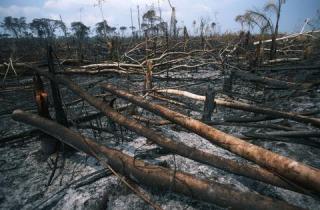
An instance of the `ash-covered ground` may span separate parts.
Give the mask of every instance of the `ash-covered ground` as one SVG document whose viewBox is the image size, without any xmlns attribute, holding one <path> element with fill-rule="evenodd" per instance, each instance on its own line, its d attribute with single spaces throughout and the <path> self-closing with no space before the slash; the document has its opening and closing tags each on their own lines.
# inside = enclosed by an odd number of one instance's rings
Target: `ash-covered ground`
<svg viewBox="0 0 320 210">
<path fill-rule="evenodd" d="M 0 209 L 152 209 L 131 191 L 119 180 L 104 169 L 97 160 L 81 152 L 60 154 L 56 165 L 56 171 L 52 179 L 50 179 L 57 155 L 53 154 L 48 158 L 43 157 L 40 152 L 40 143 L 36 135 L 13 143 L 2 144 L 0 148 Z M 105 116 L 84 124 L 112 128 L 118 135 L 111 134 L 90 129 L 83 129 L 76 126 L 71 128 L 103 144 L 121 150 L 125 153 L 152 163 L 191 173 L 198 177 L 216 181 L 220 183 L 231 185 L 241 192 L 249 191 L 276 198 L 307 209 L 320 209 L 320 201 L 315 198 L 275 187 L 225 172 L 216 168 L 202 164 L 168 152 L 151 143 L 145 139 L 117 125 L 112 124 Z M 233 87 L 234 94 L 230 97 L 244 102 L 271 107 L 275 109 L 296 112 L 314 112 L 314 117 L 320 117 L 318 110 L 320 106 L 320 88 L 316 87 L 307 92 L 287 90 L 278 90 L 270 89 L 251 83 L 235 80 Z M 1 136 L 6 137 L 34 128 L 11 120 L 10 113 L 17 108 L 37 113 L 33 98 L 32 81 L 31 77 L 20 78 L 20 83 L 29 84 L 28 88 L 13 90 L 9 88 L 1 90 L 1 120 Z M 194 80 L 188 81 L 176 79 L 176 81 L 154 80 L 154 86 L 158 88 L 171 87 L 189 91 L 204 96 L 209 81 L 215 88 L 218 97 L 228 97 L 222 93 L 223 77 L 220 72 L 212 70 L 199 70 L 192 72 L 182 72 L 170 76 L 178 78 L 189 78 Z M 231 153 L 212 144 L 208 141 L 176 125 L 171 124 L 163 126 L 147 125 L 152 128 L 163 133 L 174 140 L 183 142 L 188 145 L 210 153 L 241 162 L 251 163 Z M 251 142 L 275 152 L 320 169 L 320 157 L 319 148 L 294 143 L 260 140 Z M 112 76 L 72 76 L 71 78 L 91 93 L 96 94 L 105 93 L 98 84 L 109 82 L 131 91 L 141 90 L 143 80 L 142 76 L 133 76 L 128 77 Z M 160 191 L 156 189 L 151 189 L 142 185 L 143 189 L 150 193 L 154 201 L 164 209 L 224 209 L 217 206 L 188 198 L 168 191 Z M 65 88 L 61 88 L 61 93 L 69 119 L 75 119 L 80 116 L 85 116 L 98 111 L 84 102 L 70 103 L 78 98 Z M 291 72 L 269 72 L 268 76 L 283 79 L 313 79 L 319 75 L 319 70 L 311 71 L 299 71 Z M 161 103 L 177 111 L 196 118 L 201 118 L 203 103 L 175 97 L 194 108 L 190 110 L 154 100 L 154 102 Z M 231 118 L 255 117 L 252 113 L 217 107 L 212 117 L 213 122 Z M 265 132 L 266 129 L 241 126 L 230 126 L 218 125 L 214 127 L 233 135 L 240 136 L 245 132 Z M 262 122 L 268 124 L 284 125 L 307 130 L 317 130 L 310 125 L 299 124 L 289 120 L 275 119 Z M 153 119 L 161 119 L 142 109 L 138 108 L 138 114 Z M 116 108 L 127 103 L 119 98 L 116 102 Z M 310 139 L 320 144 L 320 140 L 316 138 Z M 12 83 L 17 82 L 13 78 Z M 124 114 L 129 115 L 125 110 Z"/>
</svg>

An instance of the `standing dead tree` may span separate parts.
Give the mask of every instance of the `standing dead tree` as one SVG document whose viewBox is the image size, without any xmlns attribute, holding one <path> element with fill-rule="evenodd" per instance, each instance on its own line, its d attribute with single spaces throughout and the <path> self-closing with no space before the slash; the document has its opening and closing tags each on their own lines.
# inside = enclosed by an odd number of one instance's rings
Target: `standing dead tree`
<svg viewBox="0 0 320 210">
<path fill-rule="evenodd" d="M 39 116 L 52 120 L 49 112 L 48 98 L 48 94 L 47 93 L 44 89 L 43 83 L 39 74 L 35 73 L 33 77 L 34 89 L 34 95 L 37 106 Z M 42 133 L 41 133 L 39 137 L 41 141 L 41 149 L 44 154 L 47 155 L 53 154 L 57 150 L 58 142 L 57 140 L 46 134 Z"/>
<path fill-rule="evenodd" d="M 211 121 L 211 117 L 213 112 L 215 108 L 215 101 L 214 103 L 215 94 L 214 90 L 212 86 L 213 85 L 208 85 L 208 89 L 207 89 L 205 101 L 204 105 L 204 109 L 202 119 L 204 121 L 210 122 Z"/>
<path fill-rule="evenodd" d="M 170 6 L 172 11 L 171 12 L 170 27 L 170 36 L 177 37 L 178 33 L 177 35 L 177 24 L 176 15 L 176 11 L 175 7 L 171 4 L 170 0 L 168 0 L 168 2 Z"/>
<path fill-rule="evenodd" d="M 152 89 L 152 77 L 153 65 L 152 61 L 147 61 L 146 66 L 147 64 L 147 69 L 145 75 L 144 81 L 144 85 L 143 87 L 144 93 L 146 93 Z"/>
<path fill-rule="evenodd" d="M 62 103 L 59 87 L 59 86 L 55 81 L 51 80 L 50 79 L 50 83 L 53 101 L 55 112 L 55 117 L 57 122 L 62 125 L 66 127 L 69 127 L 69 125 L 66 114 L 63 108 Z M 51 46 L 48 46 L 48 50 L 47 55 L 49 72 L 55 75 L 56 71 L 55 71 L 53 55 L 53 50 Z M 72 150 L 73 149 L 67 146 L 66 149 L 63 144 L 62 147 L 64 149 Z"/>
</svg>

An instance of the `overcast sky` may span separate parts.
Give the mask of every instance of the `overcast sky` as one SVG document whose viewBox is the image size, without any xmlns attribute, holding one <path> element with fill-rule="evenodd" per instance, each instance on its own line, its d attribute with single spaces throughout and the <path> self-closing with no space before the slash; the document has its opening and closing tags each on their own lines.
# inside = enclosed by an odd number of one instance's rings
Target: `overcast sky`
<svg viewBox="0 0 320 210">
<path fill-rule="evenodd" d="M 81 21 L 87 25 L 92 27 L 96 23 L 102 20 L 101 14 L 99 9 L 96 5 L 97 0 L 0 0 L 0 17 L 2 22 L 3 17 L 8 16 L 20 17 L 22 16 L 27 17 L 28 23 L 34 18 L 45 18 L 60 19 L 60 14 L 63 21 L 69 24 L 74 21 Z M 235 31 L 240 29 L 240 25 L 234 21 L 236 15 L 244 13 L 246 9 L 262 8 L 269 0 L 171 0 L 171 3 L 176 7 L 178 26 L 185 25 L 190 28 L 194 19 L 199 22 L 201 17 L 219 24 L 221 32 L 228 30 Z M 137 5 L 140 5 L 140 10 L 142 15 L 153 3 L 158 8 L 158 0 L 106 0 L 103 4 L 103 12 L 106 20 L 108 21 L 109 25 L 118 27 L 131 25 L 130 8 L 132 8 L 134 25 L 137 27 Z M 305 19 L 314 17 L 317 9 L 320 9 L 320 0 L 287 0 L 285 5 L 284 5 L 279 29 L 283 32 L 290 32 L 299 31 Z M 170 19 L 171 11 L 167 0 L 159 0 L 160 6 L 162 10 L 162 15 L 166 21 Z"/>
</svg>

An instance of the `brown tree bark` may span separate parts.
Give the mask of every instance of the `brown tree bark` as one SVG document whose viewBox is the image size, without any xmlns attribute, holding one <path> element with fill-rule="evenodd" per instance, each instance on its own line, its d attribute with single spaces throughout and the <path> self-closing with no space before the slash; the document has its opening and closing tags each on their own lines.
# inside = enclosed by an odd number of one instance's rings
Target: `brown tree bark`
<svg viewBox="0 0 320 210">
<path fill-rule="evenodd" d="M 147 61 L 147 71 L 146 71 L 144 80 L 143 93 L 146 94 L 147 92 L 147 91 L 151 90 L 153 86 L 152 83 L 152 73 L 153 65 L 152 61 Z"/>
<path fill-rule="evenodd" d="M 264 114 L 277 117 L 290 119 L 299 122 L 309 124 L 309 123 L 315 126 L 320 128 L 320 119 L 318 118 L 314 118 L 295 113 L 288 112 L 282 111 L 278 111 L 270 108 L 252 105 L 233 100 L 228 100 L 228 101 L 221 99 L 215 99 L 215 103 L 220 106 L 236 109 L 251 112 L 257 113 Z M 166 89 L 162 90 L 157 90 L 157 92 L 166 93 L 183 96 L 186 97 L 197 100 L 203 101 L 205 100 L 205 96 L 198 95 L 185 91 L 178 90 L 174 89 Z"/>
<path fill-rule="evenodd" d="M 284 202 L 249 192 L 239 192 L 229 185 L 224 185 L 213 181 L 209 181 L 197 178 L 190 174 L 165 168 L 147 163 L 133 158 L 117 150 L 109 148 L 79 134 L 50 120 L 18 110 L 12 113 L 12 118 L 17 121 L 23 122 L 36 127 L 74 148 L 84 152 L 95 157 L 99 156 L 107 161 L 108 164 L 117 172 L 139 183 L 151 187 L 165 190 L 169 190 L 189 196 L 195 199 L 212 203 L 222 206 L 238 209 L 282 209 L 286 210 L 293 209 L 302 209 Z"/>
<path fill-rule="evenodd" d="M 249 143 L 212 127 L 192 118 L 176 112 L 164 107 L 163 106 L 151 103 L 140 96 L 133 95 L 124 90 L 120 90 L 112 85 L 108 84 L 104 84 L 102 87 L 114 94 L 146 109 L 173 122 L 178 124 L 187 129 L 207 139 L 211 142 L 260 165 L 288 180 L 295 184 L 314 191 L 318 193 L 320 192 L 320 170 L 303 164 L 286 157 L 277 154 L 258 146 Z"/>
<path fill-rule="evenodd" d="M 51 119 L 50 112 L 49 114 L 48 98 L 48 94 L 44 89 L 43 83 L 39 74 L 36 73 L 33 77 L 34 89 L 34 93 L 35 101 L 37 105 L 38 114 L 42 117 L 49 119 Z M 42 153 L 46 155 L 50 155 L 57 151 L 58 145 L 59 142 L 55 139 L 48 135 L 44 133 L 39 133 L 39 138 L 41 142 L 41 149 Z"/>
<path fill-rule="evenodd" d="M 234 161 L 226 159 L 216 155 L 207 153 L 188 146 L 180 142 L 175 142 L 159 133 L 143 126 L 136 121 L 125 117 L 111 108 L 108 104 L 84 91 L 77 85 L 71 81 L 61 76 L 54 76 L 54 75 L 42 72 L 43 75 L 57 82 L 66 86 L 75 93 L 98 109 L 113 121 L 140 135 L 145 137 L 154 142 L 160 146 L 165 148 L 172 152 L 187 158 L 225 170 L 235 174 L 244 176 L 277 186 L 295 191 L 302 192 L 301 189 L 293 186 L 272 173 L 262 168 L 248 165 L 240 164 Z"/>
</svg>

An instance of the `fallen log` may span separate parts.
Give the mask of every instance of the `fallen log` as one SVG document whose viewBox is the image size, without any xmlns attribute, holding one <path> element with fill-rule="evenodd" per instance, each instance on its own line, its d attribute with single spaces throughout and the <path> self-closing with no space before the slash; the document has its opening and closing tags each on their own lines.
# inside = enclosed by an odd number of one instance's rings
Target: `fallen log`
<svg viewBox="0 0 320 210">
<path fill-rule="evenodd" d="M 199 200 L 216 204 L 221 206 L 242 209 L 301 209 L 285 202 L 263 196 L 249 192 L 239 192 L 229 185 L 225 185 L 212 181 L 200 179 L 190 174 L 178 171 L 174 171 L 166 168 L 150 164 L 133 158 L 117 150 L 109 148 L 79 134 L 52 121 L 40 117 L 36 115 L 27 113 L 20 110 L 15 110 L 12 115 L 13 119 L 36 127 L 74 148 L 95 157 L 97 154 L 107 161 L 108 164 L 117 172 L 141 184 L 158 189 L 167 190 L 171 189 L 174 192 L 183 194 Z"/>
<path fill-rule="evenodd" d="M 75 59 L 65 59 L 63 60 L 62 60 L 60 64 L 63 65 L 73 66 L 77 66 L 85 64 L 88 65 L 92 63 L 91 61 L 82 59 L 83 60 Z"/>
<path fill-rule="evenodd" d="M 33 208 L 36 209 L 42 210 L 47 209 L 51 209 L 67 194 L 70 189 L 70 188 L 75 189 L 91 184 L 102 178 L 112 175 L 111 171 L 106 169 L 101 169 L 103 170 L 96 171 L 90 174 L 84 176 L 68 184 L 59 190 L 53 193 L 53 195 L 48 198 L 43 199 L 33 204 Z"/>
<path fill-rule="evenodd" d="M 196 111 L 200 113 L 202 110 L 196 106 L 191 104 L 187 104 L 182 102 L 175 99 L 175 100 L 167 96 L 165 96 L 158 94 L 151 94 L 148 96 L 150 96 L 154 98 L 165 102 L 168 103 L 178 106 L 182 107 L 183 108 L 191 110 Z"/>
<path fill-rule="evenodd" d="M 159 133 L 152 130 L 140 124 L 135 120 L 127 118 L 110 107 L 109 104 L 100 99 L 93 96 L 81 89 L 78 85 L 62 76 L 55 76 L 49 73 L 42 72 L 41 74 L 48 77 L 53 80 L 68 87 L 71 90 L 79 96 L 98 109 L 113 121 L 140 135 L 145 137 L 162 147 L 166 148 L 171 152 L 175 153 L 187 158 L 222 169 L 238 175 L 244 176 L 274 185 L 295 191 L 307 193 L 301 187 L 292 186 L 292 183 L 288 183 L 272 173 L 262 168 L 249 165 L 239 164 L 237 162 L 195 149 L 186 145 L 181 142 L 175 142 Z"/>
<path fill-rule="evenodd" d="M 319 118 L 315 118 L 304 116 L 300 114 L 275 110 L 270 108 L 264 107 L 259 107 L 241 102 L 233 100 L 229 100 L 227 101 L 223 99 L 215 99 L 215 104 L 221 106 L 236 109 L 245 111 L 257 113 L 284 118 L 292 120 L 298 122 L 309 124 L 309 123 L 315 126 L 320 128 L 320 120 Z M 185 91 L 178 90 L 174 89 L 165 89 L 161 90 L 157 90 L 157 92 L 163 93 L 167 93 L 186 97 L 197 100 L 204 101 L 205 101 L 205 96 L 198 95 Z"/>
<path fill-rule="evenodd" d="M 13 135 L 0 138 L 0 147 L 5 145 L 9 143 L 15 143 L 29 139 L 42 133 L 42 132 L 36 129 L 31 129 L 33 130 L 24 131 L 20 133 Z"/>
<path fill-rule="evenodd" d="M 317 31 L 310 31 L 302 33 L 298 33 L 292 34 L 282 37 L 276 39 L 276 41 L 285 40 L 287 40 L 295 38 L 300 36 L 304 36 L 309 34 L 318 33 L 320 32 L 320 30 L 315 30 Z M 269 40 L 263 40 L 262 43 L 267 43 L 272 42 L 272 39 L 267 39 Z M 260 43 L 261 42 L 258 41 L 254 42 L 254 45 L 256 45 Z"/>
<path fill-rule="evenodd" d="M 299 138 L 317 137 L 320 137 L 320 132 L 318 131 L 302 130 L 298 130 L 300 131 L 286 131 L 288 132 L 278 131 L 264 133 L 267 135 L 274 136 L 284 137 Z"/>
<path fill-rule="evenodd" d="M 290 143 L 295 144 L 299 144 L 308 146 L 320 149 L 320 142 L 318 141 L 313 140 L 309 139 L 293 138 L 289 138 L 278 135 L 271 135 L 267 133 L 258 133 L 246 132 L 241 134 L 245 135 L 244 136 L 240 138 L 256 141 L 273 141 Z"/>
<path fill-rule="evenodd" d="M 137 64 L 120 63 L 102 63 L 100 64 L 93 64 L 82 66 L 81 67 L 81 68 L 86 69 L 101 69 L 112 68 L 110 69 L 119 68 L 134 68 L 141 69 L 142 71 L 143 67 L 144 66 Z"/>
<path fill-rule="evenodd" d="M 121 75 L 122 74 L 126 75 L 131 73 L 132 75 L 132 72 L 124 71 L 125 70 L 111 69 L 103 69 L 95 70 L 79 69 L 68 69 L 62 73 L 67 74 L 72 74 L 70 75 L 77 74 L 91 75 L 104 74 L 113 73 Z"/>
<path fill-rule="evenodd" d="M 304 70 L 319 70 L 320 68 L 320 66 L 316 65 L 310 65 L 312 66 L 308 65 L 310 66 L 297 66 L 281 67 L 261 67 L 256 69 L 255 71 L 261 72 L 262 71 L 283 71 L 290 70 L 288 71 Z"/>
<path fill-rule="evenodd" d="M 302 87 L 308 87 L 306 86 L 311 84 L 299 84 L 291 82 L 283 81 L 267 77 L 260 76 L 254 75 L 256 74 L 251 73 L 241 70 L 237 70 L 233 69 L 232 71 L 234 78 L 235 79 L 239 79 L 247 81 L 260 83 L 266 85 L 274 87 L 288 88 L 292 88 L 297 87 L 295 88 Z"/>
<path fill-rule="evenodd" d="M 293 183 L 316 192 L 320 194 L 320 170 L 303 164 L 265 149 L 249 143 L 212 127 L 192 118 L 176 112 L 159 105 L 151 103 L 140 96 L 133 95 L 110 84 L 103 84 L 102 87 L 114 94 L 152 112 L 169 120 L 207 139 L 212 143 L 220 146 L 238 155 L 250 160 L 284 178 L 289 180 Z"/>
<path fill-rule="evenodd" d="M 141 116 L 137 115 L 133 115 L 132 117 L 137 120 L 145 123 L 149 125 L 151 124 L 152 125 L 157 125 L 159 126 L 171 124 L 171 122 L 166 120 L 159 120 L 151 119 Z"/>
<path fill-rule="evenodd" d="M 235 122 L 219 121 L 214 121 L 210 122 L 206 122 L 206 124 L 211 125 L 228 126 L 245 127 L 252 127 L 257 128 L 272 129 L 279 130 L 290 131 L 294 131 L 298 129 L 294 129 L 296 128 L 280 125 L 275 124 L 267 123 L 269 124 L 255 123 L 239 123 Z"/>
<path fill-rule="evenodd" d="M 303 59 L 301 58 L 277 58 L 279 59 L 268 60 L 263 62 L 264 65 L 271 64 L 279 63 L 283 62 L 287 62 L 300 61 Z"/>
</svg>

